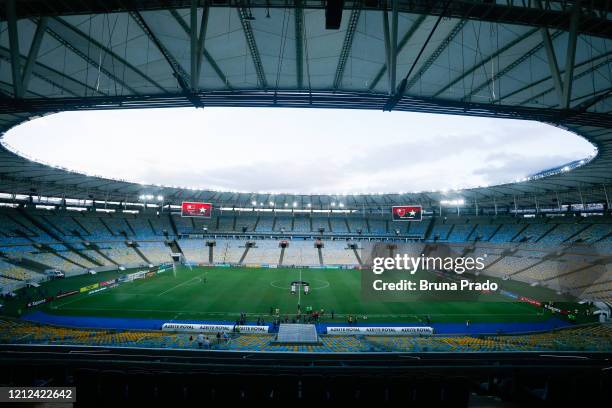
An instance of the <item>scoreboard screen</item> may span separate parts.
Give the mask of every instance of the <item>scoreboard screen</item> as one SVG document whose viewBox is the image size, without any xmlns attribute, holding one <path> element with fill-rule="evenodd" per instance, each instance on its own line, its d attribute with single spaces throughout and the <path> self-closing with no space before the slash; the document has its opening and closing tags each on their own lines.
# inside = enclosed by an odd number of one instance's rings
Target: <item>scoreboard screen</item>
<svg viewBox="0 0 612 408">
<path fill-rule="evenodd" d="M 418 205 L 404 205 L 402 206 L 393 206 L 392 211 L 393 221 L 422 221 L 422 206 Z"/>
<path fill-rule="evenodd" d="M 182 202 L 181 209 L 181 217 L 190 217 L 211 218 L 212 214 L 212 203 L 190 202 Z"/>
</svg>

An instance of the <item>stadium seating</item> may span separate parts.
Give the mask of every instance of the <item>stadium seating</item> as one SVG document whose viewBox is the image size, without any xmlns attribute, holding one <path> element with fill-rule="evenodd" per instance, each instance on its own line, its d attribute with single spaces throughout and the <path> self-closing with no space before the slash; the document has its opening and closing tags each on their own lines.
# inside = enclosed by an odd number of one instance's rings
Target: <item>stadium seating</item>
<svg viewBox="0 0 612 408">
<path fill-rule="evenodd" d="M 310 219 L 305 216 L 297 216 L 299 217 L 295 217 L 294 221 L 293 230 L 295 232 L 303 232 L 301 233 L 311 232 L 310 221 Z"/>
<path fill-rule="evenodd" d="M 214 262 L 221 263 L 238 263 L 243 253 L 244 253 L 246 241 L 236 240 L 218 240 L 216 246 L 214 250 Z"/>
<path fill-rule="evenodd" d="M 208 249 L 206 246 L 206 241 L 201 239 L 182 239 L 179 243 L 181 249 L 188 262 L 201 263 L 208 263 Z"/>
<path fill-rule="evenodd" d="M 319 265 L 318 253 L 312 241 L 292 241 L 287 249 L 286 248 L 283 265 Z"/>
<path fill-rule="evenodd" d="M 100 251 L 120 265 L 124 266 L 129 265 L 141 264 L 144 262 L 132 248 L 128 247 L 123 243 L 103 243 L 98 246 Z M 109 262 L 103 262 L 106 264 Z"/>
<path fill-rule="evenodd" d="M 151 262 L 155 264 L 166 263 L 171 261 L 170 253 L 170 249 L 166 246 L 164 242 L 156 241 L 139 241 L 138 244 L 139 248 L 143 253 Z"/>
<path fill-rule="evenodd" d="M 260 216 L 258 223 L 257 221 L 257 226 L 255 230 L 257 232 L 271 232 L 273 228 L 274 221 L 274 217 L 264 216 Z"/>
<path fill-rule="evenodd" d="M 283 265 L 320 265 L 320 259 L 312 238 L 320 235 L 320 228 L 324 229 L 321 254 L 324 265 L 356 265 L 358 261 L 353 251 L 347 248 L 346 235 L 351 234 L 355 240 L 377 236 L 421 238 L 423 242 L 446 243 L 457 256 L 466 248 L 475 255 L 486 255 L 487 274 L 501 278 L 510 277 L 530 283 L 543 283 L 562 291 L 571 291 L 605 300 L 611 295 L 603 281 L 610 276 L 608 272 L 600 273 L 596 267 L 599 258 L 612 250 L 612 219 L 608 217 L 576 217 L 572 215 L 548 217 L 474 216 L 454 216 L 425 218 L 420 222 L 394 222 L 386 215 L 375 213 L 365 217 L 361 215 L 276 212 L 224 212 L 209 219 L 183 218 L 179 216 L 149 212 L 143 214 L 78 211 L 0 208 L 0 256 L 24 260 L 0 265 L 5 276 L 18 275 L 33 279 L 45 269 L 59 269 L 70 275 L 84 273 L 91 269 L 144 264 L 145 260 L 125 243 L 132 240 L 152 264 L 170 262 L 170 249 L 165 242 L 177 239 L 187 260 L 196 263 L 208 262 L 208 250 L 205 246 L 205 237 L 187 239 L 186 235 L 203 234 L 205 226 L 217 244 L 213 249 L 213 261 L 219 263 L 238 263 L 245 252 L 246 238 L 255 242 L 243 260 L 243 264 L 278 264 L 280 256 L 279 233 L 289 239 L 289 245 L 284 254 Z M 597 288 L 587 292 L 583 287 L 597 281 Z M 244 227 L 247 236 L 237 240 L 236 236 L 243 233 Z M 335 240 L 339 234 L 343 240 Z"/>
<path fill-rule="evenodd" d="M 276 217 L 275 218 L 274 227 L 274 231 L 280 232 L 282 231 L 289 232 L 293 230 L 292 225 L 292 217 L 284 216 L 278 216 Z"/>
<path fill-rule="evenodd" d="M 278 264 L 280 253 L 279 242 L 275 240 L 269 241 L 260 240 L 256 242 L 255 247 L 249 249 L 247 255 L 243 261 L 243 264 Z"/>
<path fill-rule="evenodd" d="M 321 335 L 321 343 L 317 345 L 277 345 L 271 342 L 274 334 L 232 334 L 228 340 L 217 341 L 214 334 L 210 335 L 212 349 L 223 350 L 246 351 L 339 352 L 499 352 L 522 351 L 579 351 L 612 352 L 612 326 L 604 324 L 595 324 L 540 333 L 517 335 L 481 335 L 476 337 L 463 335 L 451 336 L 345 336 Z M 193 335 L 155 331 L 137 331 L 80 329 L 31 324 L 26 321 L 4 318 L 0 318 L 0 343 L 23 344 L 62 344 L 122 347 L 194 349 L 199 348 Z"/>
<path fill-rule="evenodd" d="M 488 240 L 489 242 L 498 243 L 511 242 L 516 235 L 525 227 L 523 224 L 517 224 L 516 221 L 512 222 L 514 220 L 508 220 L 511 222 L 501 224 L 494 233 L 490 236 Z"/>
</svg>

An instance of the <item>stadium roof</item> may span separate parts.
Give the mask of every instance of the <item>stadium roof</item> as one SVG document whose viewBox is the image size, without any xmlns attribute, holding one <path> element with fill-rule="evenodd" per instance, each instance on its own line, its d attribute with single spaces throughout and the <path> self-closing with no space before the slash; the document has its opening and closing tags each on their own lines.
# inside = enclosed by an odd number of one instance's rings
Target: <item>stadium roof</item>
<svg viewBox="0 0 612 408">
<path fill-rule="evenodd" d="M 79 1 L 8 0 L 0 10 L 0 131 L 6 130 L 30 118 L 64 110 L 121 109 L 198 106 L 312 107 L 406 111 L 538 120 L 566 128 L 589 139 L 599 149 L 598 157 L 569 171 L 559 170 L 518 183 L 464 190 L 460 192 L 337 196 L 275 195 L 275 201 L 325 207 L 341 199 L 347 207 L 378 207 L 407 202 L 435 205 L 444 198 L 460 197 L 479 204 L 555 205 L 559 202 L 606 202 L 608 186 L 612 180 L 612 25 L 609 1 L 459 1 L 379 0 L 346 1 L 340 14 L 339 1 L 284 0 L 140 1 L 131 0 Z M 269 195 L 192 190 L 151 186 L 87 176 L 29 161 L 2 148 L 0 154 L 0 190 L 14 193 L 132 201 L 142 194 L 162 194 L 168 202 L 195 199 L 231 206 L 249 206 L 252 201 L 269 202 Z"/>
</svg>

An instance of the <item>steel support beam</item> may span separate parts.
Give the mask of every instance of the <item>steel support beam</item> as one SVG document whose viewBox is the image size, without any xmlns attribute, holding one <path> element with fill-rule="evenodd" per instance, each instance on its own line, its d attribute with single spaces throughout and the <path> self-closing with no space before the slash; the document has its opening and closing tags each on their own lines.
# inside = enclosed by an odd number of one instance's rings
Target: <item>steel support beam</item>
<svg viewBox="0 0 612 408">
<path fill-rule="evenodd" d="M 191 25 L 190 30 L 191 68 L 191 87 L 192 91 L 197 92 L 199 89 L 199 80 L 201 72 L 202 58 L 204 50 L 205 39 L 208 22 L 209 10 L 208 6 L 205 6 L 202 10 L 199 35 L 198 36 L 197 26 L 198 0 L 192 0 L 192 4 L 190 16 Z"/>
<path fill-rule="evenodd" d="M 131 12 L 130 14 L 144 33 L 155 45 L 166 60 L 172 71 L 180 87 L 184 93 L 191 93 L 190 87 L 191 79 L 190 77 L 174 57 L 154 33 L 139 12 Z"/>
<path fill-rule="evenodd" d="M 400 54 L 406 45 L 424 21 L 428 17 L 424 15 L 420 15 L 414 22 L 408 31 L 404 35 L 398 44 L 396 54 L 396 58 Z M 387 55 L 385 63 L 380 69 L 368 87 L 370 91 L 374 89 L 377 85 L 380 80 L 387 70 L 389 65 L 389 61 L 388 50 L 386 51 Z M 387 48 L 389 45 L 388 15 L 386 18 L 386 36 L 385 46 L 387 50 Z M 384 21 L 386 14 L 387 13 L 383 13 L 383 24 L 385 24 Z"/>
<path fill-rule="evenodd" d="M 197 72 L 196 76 L 199 80 L 202 66 L 202 59 L 205 49 L 205 44 L 206 34 L 208 26 L 209 12 L 209 8 L 210 7 L 206 6 L 202 9 L 202 13 L 200 25 L 200 29 L 198 41 L 197 56 Z"/>
<path fill-rule="evenodd" d="M 261 59 L 257 46 L 248 15 L 246 7 L 239 7 L 237 11 L 243 30 L 256 73 L 260 85 L 264 90 L 268 90 L 268 85 Z"/>
<path fill-rule="evenodd" d="M 589 65 L 589 68 L 574 76 L 574 80 L 575 80 L 587 74 L 596 70 L 610 62 L 609 57 L 612 56 L 612 50 L 591 59 L 585 60 L 575 65 L 575 70 L 584 66 Z M 552 79 L 551 75 L 528 84 L 513 91 L 505 95 L 499 97 L 495 100 L 493 102 L 499 103 L 505 99 L 513 97 L 541 84 Z M 546 94 L 556 91 L 555 87 L 553 86 L 544 91 L 530 97 L 519 104 L 519 105 L 523 105 L 537 99 Z M 607 58 L 602 62 L 597 63 L 597 61 L 603 58 Z"/>
<path fill-rule="evenodd" d="M 583 112 L 568 110 L 522 107 L 481 103 L 464 103 L 455 101 L 404 96 L 398 100 L 394 109 L 400 111 L 445 114 L 467 116 L 491 117 L 535 120 L 567 126 L 612 127 L 612 116 L 605 113 Z M 208 106 L 265 107 L 271 106 L 282 107 L 335 108 L 339 106 L 355 109 L 383 109 L 390 99 L 387 95 L 364 92 L 342 92 L 320 91 L 315 93 L 307 91 L 300 92 L 280 90 L 271 94 L 263 90 L 241 91 L 227 91 L 201 92 L 193 96 L 199 99 Z M 0 114 L 28 112 L 44 113 L 62 110 L 127 109 L 174 107 L 183 107 L 192 106 L 188 95 L 182 93 L 71 98 L 29 98 L 25 100 L 0 100 Z"/>
<path fill-rule="evenodd" d="M 606 99 L 612 95 L 612 88 L 608 88 L 600 93 L 600 94 L 593 97 L 581 103 L 577 106 L 574 107 L 575 109 L 583 112 L 588 110 L 590 107 Z"/>
<path fill-rule="evenodd" d="M 453 27 L 444 39 L 432 53 L 423 63 L 419 69 L 412 77 L 408 79 L 405 90 L 406 91 L 413 87 L 428 70 L 454 39 L 461 31 L 467 22 L 467 20 L 461 20 Z"/>
<path fill-rule="evenodd" d="M 198 87 L 199 78 L 197 74 L 198 72 L 198 37 L 197 24 L 198 0 L 192 0 L 190 11 L 191 32 L 190 39 L 190 56 L 191 68 L 190 75 L 191 82 L 190 86 L 192 91 L 195 91 Z"/>
<path fill-rule="evenodd" d="M 303 64 L 304 30 L 304 17 L 302 5 L 300 0 L 296 0 L 296 7 L 294 11 L 295 23 L 294 21 L 295 31 L 295 40 L 296 62 L 296 80 L 298 89 L 303 89 Z"/>
<path fill-rule="evenodd" d="M 46 29 L 48 18 L 43 16 L 39 21 L 35 33 L 28 55 L 24 68 L 22 78 L 22 86 L 24 94 L 28 91 L 29 83 L 31 77 L 33 68 L 36 62 L 40 48 Z"/>
<path fill-rule="evenodd" d="M 335 74 L 333 85 L 333 90 L 339 89 L 342 83 L 342 80 L 347 61 L 350 55 L 355 33 L 359 19 L 361 9 L 354 9 L 351 13 L 348 24 L 338 62 Z"/>
<path fill-rule="evenodd" d="M 456 78 L 450 81 L 432 96 L 436 97 L 445 92 L 456 84 L 475 72 L 481 67 L 485 66 L 493 60 L 501 55 L 505 52 L 529 38 L 539 30 L 537 29 L 529 29 L 527 32 L 513 40 L 497 50 L 486 58 L 483 59 L 469 68 Z"/>
<path fill-rule="evenodd" d="M 115 62 L 120 66 L 130 71 L 146 81 L 163 92 L 167 91 L 140 70 L 77 28 L 69 24 L 65 21 L 59 18 L 53 18 L 49 20 L 46 32 L 89 64 L 131 92 L 135 94 L 139 93 L 131 84 L 117 76 L 112 70 L 114 71 Z M 96 49 L 101 53 L 108 57 L 111 62 L 111 67 L 105 67 L 106 57 L 98 62 L 89 56 L 90 48 Z M 79 44 L 73 43 L 64 37 L 66 34 L 74 38 L 71 39 L 81 39 L 85 41 L 85 44 Z"/>
<path fill-rule="evenodd" d="M 393 93 L 396 89 L 397 77 L 397 58 L 398 24 L 398 0 L 392 0 L 392 12 L 391 25 L 390 48 L 390 64 L 388 72 L 390 77 L 390 87 Z"/>
<path fill-rule="evenodd" d="M 558 63 L 555 52 L 553 43 L 551 39 L 550 34 L 547 28 L 541 28 L 542 43 L 546 52 L 549 68 L 558 97 L 560 102 L 562 101 L 563 90 L 563 86 L 559 70 Z"/>
<path fill-rule="evenodd" d="M 8 24 L 9 44 L 11 63 L 11 69 L 13 89 L 15 98 L 21 98 L 23 95 L 23 91 L 21 71 L 21 61 L 19 43 L 19 36 L 17 24 L 17 20 L 15 0 L 7 0 L 5 6 Z"/>
<path fill-rule="evenodd" d="M 31 75 L 32 75 L 54 87 L 61 90 L 74 97 L 78 97 L 82 96 L 74 90 L 69 88 L 64 83 L 63 85 L 49 79 L 48 76 L 57 76 L 67 83 L 72 83 L 88 90 L 92 91 L 92 94 L 96 94 L 106 96 L 105 92 L 98 91 L 83 83 L 63 73 L 49 67 L 37 63 L 36 66 L 39 70 L 45 71 L 38 73 L 34 70 Z M 0 58 L 9 62 L 11 62 L 10 55 L 10 51 L 4 47 L 0 47 Z"/>
<path fill-rule="evenodd" d="M 400 83 L 397 90 L 388 100 L 383 108 L 384 111 L 391 111 L 401 100 L 406 90 L 413 86 L 416 82 L 429 68 L 453 39 L 463 28 L 466 20 L 462 20 L 453 27 L 450 32 L 442 42 L 423 64 L 416 75 L 411 76 L 425 50 L 443 18 L 444 12 L 437 18 L 436 22 L 430 31 L 426 39 L 423 43 L 417 55 L 414 59 L 406 75 Z M 447 1 L 445 9 L 451 3 Z"/>
<path fill-rule="evenodd" d="M 385 63 L 384 67 L 387 72 L 391 64 L 391 53 L 389 19 L 387 10 L 382 10 L 383 24 L 383 28 L 385 51 Z M 392 95 L 395 89 L 391 87 L 390 75 L 387 75 L 388 94 Z M 370 89 L 373 89 L 380 78 L 381 77 L 377 77 L 373 82 L 370 87 Z M 381 72 L 385 72 L 385 70 L 381 68 Z"/>
<path fill-rule="evenodd" d="M 544 46 L 543 41 L 526 52 L 521 54 L 521 56 L 513 61 L 501 70 L 495 74 L 492 78 L 489 78 L 481 84 L 472 90 L 465 96 L 460 100 L 463 102 L 471 100 L 471 98 L 483 89 L 487 87 L 491 82 L 496 81 L 502 78 L 521 64 L 539 51 Z M 557 37 L 563 33 L 561 31 L 557 31 L 551 35 L 551 40 Z M 503 97 L 500 95 L 498 99 Z"/>
<path fill-rule="evenodd" d="M 512 0 L 498 1 L 476 0 L 454 0 L 446 7 L 447 0 L 404 0 L 399 2 L 399 12 L 404 13 L 437 16 L 441 14 L 453 18 L 545 28 L 569 31 L 572 8 L 567 5 L 576 1 L 558 0 L 543 0 L 539 2 L 531 0 Z M 179 9 L 189 9 L 192 0 L 65 0 L 57 1 L 41 0 L 27 0 L 17 2 L 17 15 L 21 18 L 47 16 L 98 14 L 116 12 Z M 579 34 L 592 35 L 608 39 L 612 34 L 612 21 L 608 18 L 610 11 L 610 2 L 606 0 L 580 1 L 583 23 L 579 28 Z M 223 2 L 213 2 L 216 7 L 242 7 L 247 3 L 249 8 L 290 8 L 295 7 L 294 3 L 286 0 L 227 0 Z M 368 10 L 386 10 L 386 4 L 382 1 L 344 0 L 346 9 L 353 9 L 361 5 Z M 319 0 L 302 0 L 304 9 L 325 9 L 326 2 Z M 0 7 L 0 20 L 6 19 L 6 13 Z"/>
<path fill-rule="evenodd" d="M 610 56 L 612 55 L 612 51 L 610 51 L 605 54 L 599 56 L 593 59 L 590 59 L 574 66 L 574 70 L 589 64 L 589 67 L 581 72 L 573 75 L 573 81 L 581 78 L 597 70 L 610 64 Z M 556 87 L 551 87 L 535 95 L 531 96 L 527 99 L 519 103 L 518 105 L 524 105 L 536 101 L 546 95 L 556 90 Z M 607 58 L 602 61 L 592 66 L 593 62 L 602 58 Z M 559 103 L 553 106 L 561 106 L 561 99 L 559 99 Z M 576 107 L 576 109 L 580 110 L 580 107 Z M 547 77 L 546 80 L 550 79 L 550 77 Z"/>
<path fill-rule="evenodd" d="M 228 89 L 231 89 L 231 86 L 227 78 L 211 55 L 208 52 L 205 47 L 205 43 L 203 40 L 200 45 L 202 50 L 202 54 L 207 61 L 211 66 L 217 75 Z M 185 21 L 176 10 L 170 10 L 171 15 L 175 18 L 181 27 L 188 36 L 191 37 L 191 30 Z M 202 35 L 202 27 L 201 27 L 200 38 L 205 39 Z M 207 10 L 207 14 L 206 19 L 208 19 L 208 7 Z"/>
<path fill-rule="evenodd" d="M 566 61 L 561 104 L 561 109 L 569 109 L 571 97 L 573 81 L 573 75 L 575 63 L 576 48 L 578 32 L 577 32 L 579 23 L 580 13 L 579 5 L 577 3 L 573 8 L 570 23 L 569 35 L 566 56 Z"/>
<path fill-rule="evenodd" d="M 106 75 L 118 83 L 123 86 L 131 92 L 137 94 L 138 92 L 128 84 L 103 67 L 99 62 L 91 58 L 65 39 L 57 32 L 47 27 L 47 31 L 51 37 L 55 39 L 67 49 L 68 49 L 74 53 L 88 64 Z M 87 89 L 91 89 L 89 86 Z"/>
</svg>

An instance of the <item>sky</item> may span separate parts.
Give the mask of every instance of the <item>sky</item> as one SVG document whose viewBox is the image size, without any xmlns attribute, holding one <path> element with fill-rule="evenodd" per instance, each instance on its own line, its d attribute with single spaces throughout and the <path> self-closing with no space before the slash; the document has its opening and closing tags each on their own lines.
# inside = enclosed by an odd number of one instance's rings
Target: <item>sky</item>
<svg viewBox="0 0 612 408">
<path fill-rule="evenodd" d="M 9 148 L 36 160 L 89 174 L 150 184 L 230 191 L 319 194 L 387 193 L 450 190 L 510 182 L 540 171 L 592 155 L 595 147 L 575 134 L 538 122 L 398 112 L 276 108 L 185 108 L 175 109 L 63 112 L 36 119 L 16 127 L 5 134 L 3 141 Z"/>
</svg>

